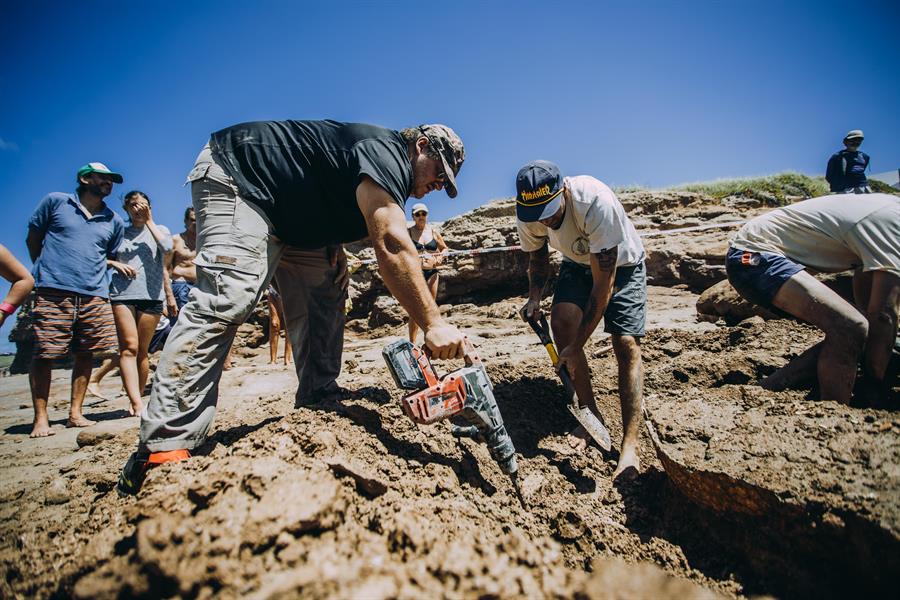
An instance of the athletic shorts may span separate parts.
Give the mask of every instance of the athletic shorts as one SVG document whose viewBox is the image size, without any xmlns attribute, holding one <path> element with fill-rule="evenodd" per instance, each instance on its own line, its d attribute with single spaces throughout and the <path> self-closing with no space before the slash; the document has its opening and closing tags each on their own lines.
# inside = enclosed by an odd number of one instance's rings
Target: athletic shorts
<svg viewBox="0 0 900 600">
<path fill-rule="evenodd" d="M 776 253 L 766 252 L 750 252 L 730 247 L 726 256 L 726 271 L 729 282 L 739 294 L 747 300 L 755 304 L 766 308 L 773 309 L 772 300 L 786 281 L 805 268 L 783 256 Z"/>
<path fill-rule="evenodd" d="M 33 357 L 39 359 L 56 359 L 65 357 L 70 353 L 81 353 L 88 352 L 103 353 L 117 350 L 118 344 L 114 319 L 110 304 L 107 299 L 94 296 L 87 296 L 67 291 L 50 288 L 38 288 L 33 313 L 35 343 Z"/>
<path fill-rule="evenodd" d="M 115 299 L 111 301 L 111 305 L 122 305 L 131 307 L 138 311 L 148 314 L 155 315 L 163 315 L 163 302 L 159 300 L 128 299 L 122 300 Z"/>
<path fill-rule="evenodd" d="M 617 267 L 615 277 L 613 293 L 603 317 L 604 321 L 604 331 L 611 334 L 640 337 L 645 335 L 647 291 L 646 286 L 646 269 L 643 261 L 636 265 Z M 575 304 L 584 310 L 593 287 L 593 278 L 591 268 L 572 261 L 564 260 L 561 265 L 552 303 L 554 305 L 564 302 Z"/>
</svg>

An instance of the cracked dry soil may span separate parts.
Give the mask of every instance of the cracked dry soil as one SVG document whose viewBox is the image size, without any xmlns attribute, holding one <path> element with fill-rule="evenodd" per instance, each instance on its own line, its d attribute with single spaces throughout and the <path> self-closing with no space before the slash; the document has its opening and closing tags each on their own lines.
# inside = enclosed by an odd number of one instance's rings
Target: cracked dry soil
<svg viewBox="0 0 900 600">
<path fill-rule="evenodd" d="M 641 443 L 642 475 L 614 485 L 609 481 L 617 457 L 592 446 L 579 455 L 569 452 L 563 436 L 574 424 L 563 405 L 562 391 L 539 347 L 494 357 L 487 362 L 496 397 L 517 450 L 527 509 L 520 508 L 507 479 L 480 444 L 451 437 L 447 423 L 418 428 L 400 413 L 397 392 L 384 368 L 359 368 L 341 380 L 352 391 L 337 402 L 293 410 L 293 390 L 269 391 L 238 418 L 224 410 L 202 455 L 152 471 L 139 497 L 120 499 L 114 489 L 117 472 L 134 445 L 133 430 L 81 449 L 86 456 L 28 493 L 6 493 L 1 512 L 0 589 L 5 597 L 360 597 L 373 598 L 470 597 L 703 598 L 765 594 L 789 597 L 897 589 L 900 423 L 893 413 L 807 401 L 803 391 L 768 392 L 752 384 L 819 339 L 816 330 L 787 321 L 758 321 L 702 332 L 653 329 L 644 342 L 646 405 L 658 443 L 644 430 Z M 621 432 L 613 356 L 596 352 L 591 360 L 595 392 L 617 447 Z"/>
</svg>

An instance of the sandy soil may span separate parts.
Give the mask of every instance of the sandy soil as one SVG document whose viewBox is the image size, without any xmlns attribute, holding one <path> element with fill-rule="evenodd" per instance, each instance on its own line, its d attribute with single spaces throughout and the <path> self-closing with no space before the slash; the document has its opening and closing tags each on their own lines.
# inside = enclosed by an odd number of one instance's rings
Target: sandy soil
<svg viewBox="0 0 900 600">
<path fill-rule="evenodd" d="M 8 597 L 116 597 L 120 595 L 202 597 L 541 597 L 546 596 L 695 598 L 769 593 L 834 595 L 826 586 L 790 588 L 781 576 L 763 577 L 751 540 L 728 534 L 736 525 L 718 506 L 706 505 L 666 473 L 648 432 L 641 437 L 642 475 L 612 485 L 616 456 L 593 447 L 572 454 L 563 437 L 575 424 L 563 406 L 562 390 L 533 334 L 514 317 L 517 299 L 490 305 L 453 307 L 449 319 L 469 332 L 482 351 L 506 425 L 517 448 L 527 510 L 518 504 L 508 481 L 481 444 L 451 437 L 447 423 L 418 428 L 399 412 L 397 391 L 379 357 L 384 342 L 403 333 L 403 326 L 381 330 L 381 337 L 348 333 L 341 384 L 349 390 L 342 399 L 309 409 L 293 409 L 294 376 L 290 366 L 266 365 L 268 349 L 242 350 L 234 369 L 224 375 L 215 431 L 198 457 L 152 471 L 139 497 L 120 499 L 114 491 L 116 476 L 135 442 L 137 420 L 120 418 L 125 399 L 91 408 L 89 416 L 106 415 L 108 420 L 82 434 L 60 428 L 51 440 L 28 440 L 28 382 L 21 376 L 7 379 L 0 400 L 3 505 L 0 509 L 0 593 Z M 678 289 L 654 288 L 649 313 L 666 319 L 652 322 L 644 346 L 647 406 L 664 454 L 686 471 L 722 474 L 794 499 L 795 512 L 777 513 L 780 531 L 798 531 L 797 521 L 818 506 L 835 506 L 820 514 L 867 515 L 888 550 L 896 540 L 898 427 L 889 413 L 811 403 L 800 392 L 768 393 L 752 385 L 819 338 L 813 329 L 784 321 L 750 321 L 732 329 L 695 321 L 694 295 Z M 614 360 L 601 333 L 589 345 L 594 389 L 617 448 L 621 433 Z M 855 420 L 880 441 L 866 454 L 841 447 L 842 424 Z M 788 540 L 779 553 L 771 542 L 762 549 L 781 558 L 783 570 L 800 568 Z M 54 422 L 65 416 L 64 374 L 52 397 Z M 770 424 L 778 452 L 763 453 L 755 436 Z M 834 532 L 822 554 L 832 556 L 842 537 Z M 829 432 L 805 436 L 785 416 L 802 419 L 802 430 Z M 825 459 L 843 466 L 815 473 Z M 792 455 L 805 468 L 785 469 Z M 852 530 L 860 547 L 869 539 Z"/>
</svg>

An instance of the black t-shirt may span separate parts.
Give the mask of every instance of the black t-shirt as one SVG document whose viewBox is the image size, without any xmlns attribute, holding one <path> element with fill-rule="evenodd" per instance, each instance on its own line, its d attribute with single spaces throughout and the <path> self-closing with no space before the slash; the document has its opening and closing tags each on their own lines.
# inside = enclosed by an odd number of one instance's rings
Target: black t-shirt
<svg viewBox="0 0 900 600">
<path fill-rule="evenodd" d="M 402 209 L 411 191 L 413 175 L 406 144 L 399 132 L 372 125 L 331 121 L 301 121 L 292 120 L 242 123 L 211 134 L 211 150 L 221 161 L 223 167 L 235 181 L 243 199 L 260 207 L 272 222 L 275 234 L 288 245 L 309 249 L 362 239 L 368 234 L 365 222 L 357 203 L 356 189 L 363 175 L 367 175 L 388 192 Z"/>
</svg>

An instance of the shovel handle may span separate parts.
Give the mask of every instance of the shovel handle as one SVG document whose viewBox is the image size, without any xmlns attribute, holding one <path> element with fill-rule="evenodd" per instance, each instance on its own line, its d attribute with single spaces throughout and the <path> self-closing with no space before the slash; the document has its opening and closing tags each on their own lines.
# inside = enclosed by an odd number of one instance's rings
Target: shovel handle
<svg viewBox="0 0 900 600">
<path fill-rule="evenodd" d="M 555 368 L 558 361 L 558 354 L 554 344 L 550 335 L 550 329 L 545 317 L 542 314 L 539 320 L 531 319 L 527 321 L 538 336 L 541 342 L 545 347 Z M 570 375 L 564 366 L 557 372 L 560 378 L 568 395 L 575 397 L 575 389 Z"/>
</svg>

